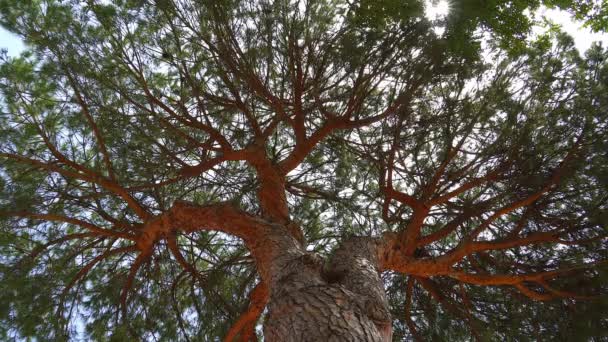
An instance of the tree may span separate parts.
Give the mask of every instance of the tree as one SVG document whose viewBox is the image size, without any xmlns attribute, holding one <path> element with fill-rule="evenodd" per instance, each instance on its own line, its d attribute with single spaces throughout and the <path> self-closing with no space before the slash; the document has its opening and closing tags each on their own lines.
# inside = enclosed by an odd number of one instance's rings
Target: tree
<svg viewBox="0 0 608 342">
<path fill-rule="evenodd" d="M 581 58 L 571 39 L 556 28 L 528 43 L 515 43 L 534 23 L 523 11 L 539 7 L 540 1 L 486 2 L 454 1 L 451 16 L 430 20 L 424 17 L 424 3 L 413 1 L 254 1 L 126 0 L 116 1 L 4 0 L 0 2 L 1 24 L 25 38 L 31 49 L 18 58 L 4 57 L 0 69 L 2 108 L 0 119 L 0 300 L 0 336 L 5 339 L 67 340 L 81 333 L 100 341 L 145 340 L 255 340 L 262 334 L 267 341 L 498 340 L 566 340 L 583 336 L 598 340 L 608 333 L 606 292 L 608 152 L 608 67 L 606 50 L 596 44 Z M 602 10 L 583 2 L 543 2 L 570 9 L 602 31 Z"/>
</svg>

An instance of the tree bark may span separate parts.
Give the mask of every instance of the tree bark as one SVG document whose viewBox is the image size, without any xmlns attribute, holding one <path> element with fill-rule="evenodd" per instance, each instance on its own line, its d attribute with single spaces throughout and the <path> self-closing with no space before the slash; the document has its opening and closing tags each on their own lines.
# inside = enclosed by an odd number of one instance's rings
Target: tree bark
<svg viewBox="0 0 608 342">
<path fill-rule="evenodd" d="M 136 246 L 144 257 L 149 254 L 157 241 L 163 239 L 171 239 L 176 232 L 188 233 L 203 230 L 217 230 L 241 238 L 253 256 L 261 280 L 268 288 L 268 312 L 264 322 L 264 335 L 266 341 L 378 341 L 387 342 L 392 340 L 392 321 L 380 274 L 387 269 L 425 277 L 431 274 L 452 274 L 448 264 L 432 259 L 417 259 L 403 255 L 399 235 L 393 233 L 385 234 L 381 237 L 355 237 L 345 240 L 326 262 L 314 254 L 306 251 L 300 235 L 292 233 L 296 229 L 293 222 L 282 223 L 254 216 L 228 203 L 220 203 L 204 206 L 182 201 L 175 203 L 169 211 L 147 222 L 136 237 Z M 243 330 L 236 327 L 231 336 L 244 336 Z M 247 324 L 254 324 L 257 314 L 251 314 L 253 318 L 244 318 Z M 265 299 L 260 299 L 260 303 L 254 305 L 263 305 Z"/>
<path fill-rule="evenodd" d="M 270 287 L 270 300 L 264 326 L 265 341 L 391 341 L 392 335 L 391 319 L 386 298 L 380 277 L 375 243 L 373 239 L 355 238 L 346 242 L 335 252 L 334 256 L 324 267 L 322 260 L 315 255 L 304 251 L 294 243 L 293 249 L 277 259 L 274 269 L 277 270 Z"/>
<path fill-rule="evenodd" d="M 269 305 L 269 311 L 264 328 L 265 341 L 274 341 L 388 341 L 378 329 L 365 311 L 365 308 L 354 293 L 337 284 L 325 284 L 321 282 L 317 285 L 309 284 L 296 289 L 285 286 L 290 289 L 280 289 L 271 298 Z"/>
<path fill-rule="evenodd" d="M 289 224 L 278 224 L 252 216 L 227 203 L 205 206 L 200 206 L 187 202 L 177 202 L 169 212 L 149 222 L 138 239 L 137 246 L 142 252 L 150 251 L 155 242 L 177 230 L 184 232 L 213 229 L 222 231 L 242 238 L 253 256 L 262 282 L 267 285 L 269 294 L 268 311 L 264 325 L 265 341 L 391 341 L 392 333 L 390 314 L 380 274 L 385 267 L 383 239 L 364 237 L 352 238 L 342 243 L 327 263 L 313 253 L 307 252 L 300 238 L 290 233 Z"/>
</svg>

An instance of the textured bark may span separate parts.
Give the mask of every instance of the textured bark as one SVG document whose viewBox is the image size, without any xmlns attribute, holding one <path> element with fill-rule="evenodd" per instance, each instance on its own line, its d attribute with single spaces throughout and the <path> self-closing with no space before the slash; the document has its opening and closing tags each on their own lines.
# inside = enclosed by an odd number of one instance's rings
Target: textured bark
<svg viewBox="0 0 608 342">
<path fill-rule="evenodd" d="M 270 286 L 271 294 L 264 330 L 265 340 L 270 341 L 390 341 L 392 336 L 390 316 L 386 299 L 380 278 L 374 240 L 361 238 L 346 242 L 337 252 L 325 269 L 321 260 L 314 255 L 303 251 L 299 246 L 293 245 L 293 250 L 287 254 L 293 257 L 279 257 L 276 261 L 276 273 Z"/>
<path fill-rule="evenodd" d="M 254 217 L 227 204 L 200 206 L 185 202 L 177 202 L 167 215 L 160 216 L 147 224 L 137 242 L 138 249 L 148 252 L 157 240 L 169 236 L 177 229 L 188 232 L 204 229 L 220 230 L 241 237 L 254 257 L 260 276 L 269 289 L 268 315 L 265 320 L 264 332 L 266 341 L 391 341 L 391 319 L 379 272 L 384 269 L 384 261 L 379 260 L 382 253 L 383 239 L 365 238 L 353 238 L 344 242 L 326 265 L 319 257 L 305 250 L 300 239 L 291 233 L 293 223 L 279 224 Z"/>
<path fill-rule="evenodd" d="M 391 270 L 417 277 L 447 276 L 462 282 L 479 285 L 513 286 L 529 297 L 542 300 L 566 296 L 566 293 L 543 293 L 532 290 L 527 284 L 531 282 L 550 289 L 546 281 L 576 269 L 566 269 L 524 274 L 496 274 L 468 273 L 455 267 L 457 262 L 470 253 L 484 249 L 502 249 L 521 243 L 540 242 L 547 238 L 546 233 L 534 233 L 527 236 L 491 241 L 465 241 L 446 254 L 434 258 L 410 253 L 402 233 L 386 233 L 379 237 L 356 237 L 344 241 L 327 262 L 306 251 L 297 224 L 286 219 L 276 222 L 282 216 L 266 209 L 267 217 L 258 217 L 243 211 L 228 202 L 202 206 L 187 202 L 176 202 L 170 210 L 146 222 L 136 236 L 131 237 L 135 242 L 132 249 L 141 251 L 131 269 L 129 279 L 123 291 L 122 302 L 126 304 L 126 295 L 133 277 L 152 252 L 155 244 L 160 240 L 167 240 L 176 258 L 185 269 L 194 270 L 180 255 L 173 239 L 176 232 L 192 232 L 202 230 L 218 230 L 241 238 L 253 256 L 261 280 L 269 289 L 268 311 L 264 325 L 265 341 L 390 341 L 392 336 L 390 312 L 380 276 L 382 271 Z M 254 335 L 250 333 L 257 316 L 252 313 L 238 333 L 241 338 Z M 263 301 L 253 306 L 262 308 Z M 259 308 L 252 311 L 262 312 Z"/>
<path fill-rule="evenodd" d="M 380 240 L 367 237 L 356 237 L 344 242 L 338 249 L 331 259 L 325 274 L 328 281 L 334 281 L 356 294 L 367 315 L 373 322 L 385 341 L 391 341 L 392 331 L 392 322 L 387 299 L 380 275 L 380 266 L 378 254 Z"/>
<path fill-rule="evenodd" d="M 225 342 L 230 342 L 235 340 L 236 336 L 240 334 L 240 338 L 239 341 L 249 341 L 255 338 L 255 327 L 256 323 L 267 304 L 269 294 L 269 290 L 265 283 L 259 283 L 252 291 L 250 295 L 250 303 L 248 308 L 231 327 L 224 339 Z"/>
<path fill-rule="evenodd" d="M 279 291 L 271 297 L 267 322 L 264 328 L 265 340 L 271 341 L 385 341 L 383 335 L 376 327 L 373 321 L 367 314 L 354 293 L 341 286 L 333 284 L 320 284 L 303 286 L 299 288 Z"/>
</svg>

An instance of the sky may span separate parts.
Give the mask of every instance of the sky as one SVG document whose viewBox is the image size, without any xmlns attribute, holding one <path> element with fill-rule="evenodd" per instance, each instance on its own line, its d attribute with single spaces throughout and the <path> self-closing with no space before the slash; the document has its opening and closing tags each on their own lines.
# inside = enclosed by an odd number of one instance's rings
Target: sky
<svg viewBox="0 0 608 342">
<path fill-rule="evenodd" d="M 582 22 L 574 20 L 571 14 L 565 11 L 554 9 L 549 9 L 543 6 L 536 14 L 538 18 L 544 17 L 556 24 L 562 26 L 562 29 L 573 37 L 577 49 L 582 53 L 586 51 L 595 41 L 600 41 L 604 46 L 608 46 L 608 33 L 594 33 L 588 28 L 584 27 Z M 434 0 L 426 0 L 426 7 L 425 14 L 427 18 L 431 20 L 440 18 L 450 14 L 449 1 L 443 0 L 438 1 Z M 537 35 L 546 31 L 546 28 L 540 27 L 534 27 L 532 34 Z M 441 34 L 441 31 L 436 33 Z"/>
<path fill-rule="evenodd" d="M 594 33 L 588 28 L 583 27 L 583 24 L 579 21 L 575 21 L 569 13 L 555 9 L 550 9 L 544 8 L 539 11 L 538 15 L 542 15 L 553 22 L 562 26 L 563 30 L 571 35 L 574 39 L 575 45 L 580 52 L 584 52 L 590 47 L 593 42 L 598 41 L 602 42 L 602 46 L 608 46 L 608 33 Z M 542 28 L 535 28 L 532 33 L 540 33 L 544 31 Z"/>
<path fill-rule="evenodd" d="M 8 49 L 8 56 L 14 57 L 19 55 L 19 53 L 23 51 L 25 47 L 20 37 L 17 36 L 6 30 L 0 26 L 0 49 Z"/>
<path fill-rule="evenodd" d="M 583 27 L 582 23 L 575 21 L 569 13 L 559 10 L 543 8 L 537 14 L 543 15 L 552 21 L 562 26 L 565 31 L 573 36 L 577 49 L 581 52 L 586 51 L 594 41 L 602 41 L 604 46 L 608 46 L 608 33 L 593 33 L 590 29 Z M 0 27 L 0 49 L 7 49 L 8 55 L 14 57 L 24 50 L 25 46 L 20 37 L 17 36 Z M 427 0 L 427 8 L 426 13 L 427 17 L 434 18 L 449 15 L 449 2 L 444 0 L 439 1 Z M 543 28 L 538 27 L 534 29 L 533 33 L 538 34 L 543 32 Z"/>
</svg>

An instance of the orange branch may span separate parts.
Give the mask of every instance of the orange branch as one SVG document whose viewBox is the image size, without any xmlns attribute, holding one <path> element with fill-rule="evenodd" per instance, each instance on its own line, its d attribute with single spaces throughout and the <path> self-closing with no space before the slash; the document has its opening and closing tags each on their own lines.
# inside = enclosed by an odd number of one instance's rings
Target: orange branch
<svg viewBox="0 0 608 342">
<path fill-rule="evenodd" d="M 462 185 L 456 189 L 447 193 L 447 194 L 433 198 L 428 204 L 432 206 L 442 204 L 455 197 L 465 192 L 482 184 L 487 182 L 496 180 L 500 174 L 500 170 L 495 170 L 479 178 L 476 178 Z"/>
<path fill-rule="evenodd" d="M 431 179 L 428 185 L 425 186 L 422 197 L 425 201 L 433 195 L 437 188 L 440 179 L 443 175 L 447 166 L 457 154 L 458 149 L 450 146 L 448 149 L 445 159 L 443 161 L 437 169 Z"/>
<path fill-rule="evenodd" d="M 260 282 L 253 290 L 250 295 L 250 303 L 248 308 L 231 327 L 224 339 L 224 342 L 233 342 L 240 332 L 240 341 L 250 341 L 254 333 L 255 323 L 258 319 L 263 311 L 269 298 L 269 290 L 265 283 Z"/>
<path fill-rule="evenodd" d="M 594 267 L 608 263 L 608 261 L 598 261 L 598 262 L 562 268 L 550 271 L 527 273 L 511 275 L 499 274 L 472 274 L 457 270 L 453 270 L 447 273 L 448 276 L 467 283 L 478 285 L 513 285 L 531 281 L 534 282 L 555 278 L 561 275 Z"/>
<path fill-rule="evenodd" d="M 178 262 L 184 269 L 192 274 L 192 276 L 202 282 L 204 279 L 202 276 L 191 263 L 187 262 L 180 251 L 177 243 L 175 235 L 172 235 L 167 238 L 167 243 L 170 250 Z"/>
<path fill-rule="evenodd" d="M 564 168 L 568 162 L 572 159 L 580 141 L 580 139 L 569 151 L 565 157 L 560 163 L 558 167 L 554 170 L 553 174 L 544 186 L 539 190 L 523 199 L 511 203 L 499 209 L 492 215 L 478 226 L 473 232 L 469 234 L 468 241 L 472 241 L 493 222 L 498 218 L 520 208 L 531 205 L 545 194 L 551 191 L 560 181 L 564 171 Z"/>
<path fill-rule="evenodd" d="M 74 234 L 70 234 L 63 237 L 48 242 L 33 249 L 32 251 L 26 258 L 33 260 L 45 250 L 49 247 L 53 245 L 72 240 L 78 239 L 82 239 L 92 237 L 99 236 L 99 234 L 93 233 L 78 233 Z"/>
</svg>

